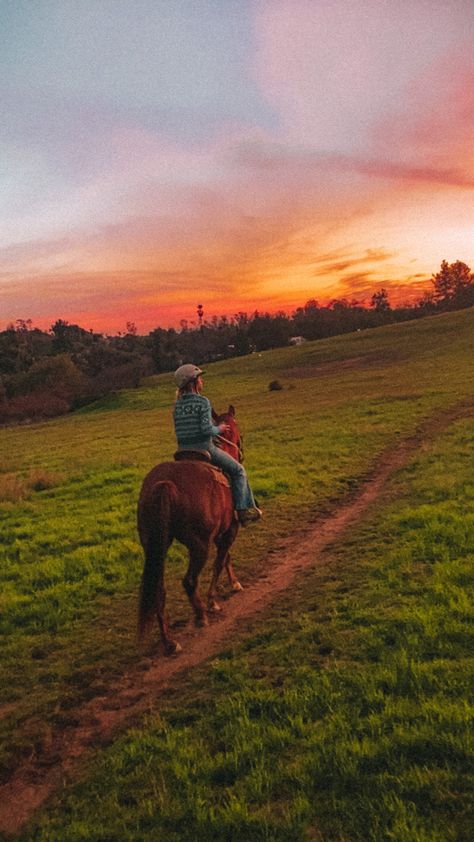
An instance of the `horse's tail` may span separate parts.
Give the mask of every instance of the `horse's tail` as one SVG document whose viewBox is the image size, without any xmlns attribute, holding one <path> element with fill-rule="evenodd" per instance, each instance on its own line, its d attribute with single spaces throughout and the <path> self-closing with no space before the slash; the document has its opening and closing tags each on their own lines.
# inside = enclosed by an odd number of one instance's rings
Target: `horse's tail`
<svg viewBox="0 0 474 842">
<path fill-rule="evenodd" d="M 173 481 L 158 481 L 151 489 L 147 496 L 139 500 L 138 509 L 138 525 L 145 553 L 145 560 L 140 592 L 138 624 L 138 636 L 140 640 L 147 634 L 155 616 L 157 605 L 158 590 L 159 584 L 163 581 L 165 556 L 173 536 L 171 534 L 171 518 L 177 489 Z"/>
</svg>

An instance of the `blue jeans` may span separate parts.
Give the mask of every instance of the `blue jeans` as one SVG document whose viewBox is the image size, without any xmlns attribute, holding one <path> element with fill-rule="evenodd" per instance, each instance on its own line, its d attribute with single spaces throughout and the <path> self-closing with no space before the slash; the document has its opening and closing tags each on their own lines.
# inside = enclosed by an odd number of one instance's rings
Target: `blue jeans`
<svg viewBox="0 0 474 842">
<path fill-rule="evenodd" d="M 245 469 L 239 462 L 212 443 L 206 447 L 211 455 L 211 459 L 212 463 L 223 470 L 229 477 L 231 485 L 235 509 L 242 510 L 255 507 L 255 501 L 249 485 Z"/>
</svg>

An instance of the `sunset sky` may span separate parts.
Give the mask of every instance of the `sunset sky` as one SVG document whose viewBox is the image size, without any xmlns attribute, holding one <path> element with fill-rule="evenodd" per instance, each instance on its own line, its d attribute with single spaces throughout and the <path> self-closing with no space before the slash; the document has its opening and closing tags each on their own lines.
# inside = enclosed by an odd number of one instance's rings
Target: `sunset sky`
<svg viewBox="0 0 474 842">
<path fill-rule="evenodd" d="M 384 285 L 394 303 L 418 298 L 443 259 L 464 261 L 474 268 L 474 2 L 467 0 L 0 0 L 0 330 L 20 317 L 46 329 L 59 317 L 93 330 L 116 332 L 134 320 L 140 333 L 194 319 L 198 301 L 208 316 L 255 310 L 290 311 L 312 297 L 323 303 L 340 296 L 369 302 L 372 293 Z"/>
</svg>

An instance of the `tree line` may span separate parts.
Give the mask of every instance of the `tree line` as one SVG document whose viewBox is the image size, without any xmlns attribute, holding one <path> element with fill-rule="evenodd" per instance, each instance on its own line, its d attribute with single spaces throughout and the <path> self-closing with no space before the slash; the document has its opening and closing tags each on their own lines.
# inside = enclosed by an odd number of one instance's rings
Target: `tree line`
<svg viewBox="0 0 474 842">
<path fill-rule="evenodd" d="M 310 299 L 290 315 L 281 311 L 275 314 L 256 311 L 251 314 L 240 312 L 231 317 L 221 316 L 205 320 L 203 305 L 197 304 L 197 322 L 180 321 L 180 329 L 157 327 L 146 335 L 139 335 L 134 322 L 128 322 L 125 331 L 114 336 L 97 333 L 59 318 L 47 332 L 34 327 L 31 320 L 18 320 L 0 333 L 0 423 L 52 417 L 76 409 L 116 390 L 138 386 L 144 376 L 173 370 L 184 362 L 204 363 L 284 346 L 292 342 L 320 339 L 344 333 L 417 318 L 438 312 L 474 306 L 474 275 L 465 263 L 443 261 L 439 271 L 432 276 L 432 289 L 411 305 L 392 307 L 386 290 L 382 288 L 372 295 L 369 308 L 360 302 L 337 298 L 322 307 L 316 299 Z"/>
</svg>

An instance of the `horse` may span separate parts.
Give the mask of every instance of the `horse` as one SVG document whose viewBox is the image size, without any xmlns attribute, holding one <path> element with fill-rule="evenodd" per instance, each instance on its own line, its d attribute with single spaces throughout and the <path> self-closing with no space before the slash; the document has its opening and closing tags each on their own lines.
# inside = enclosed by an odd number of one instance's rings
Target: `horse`
<svg viewBox="0 0 474 842">
<path fill-rule="evenodd" d="M 154 467 L 144 479 L 138 501 L 137 516 L 138 531 L 145 557 L 139 601 L 138 635 L 140 640 L 149 632 L 156 614 L 165 655 L 174 655 L 183 650 L 180 644 L 171 637 L 168 621 L 164 613 L 166 594 L 164 575 L 165 557 L 174 539 L 187 547 L 189 555 L 188 567 L 182 582 L 194 612 L 196 626 L 205 626 L 208 622 L 206 611 L 217 612 L 221 610 L 216 598 L 217 585 L 220 574 L 225 567 L 232 591 L 241 591 L 242 587 L 234 573 L 229 552 L 239 530 L 239 522 L 236 516 L 229 482 L 222 472 L 209 463 L 208 454 L 198 451 L 177 451 L 175 461 L 162 463 Z M 243 452 L 242 441 L 235 418 L 235 409 L 231 404 L 225 414 L 217 415 L 213 412 L 214 423 L 228 423 L 226 438 L 220 438 L 220 446 L 241 462 Z M 199 576 L 207 560 L 213 543 L 217 548 L 211 581 L 207 595 L 207 606 L 202 602 L 198 589 Z"/>
</svg>

